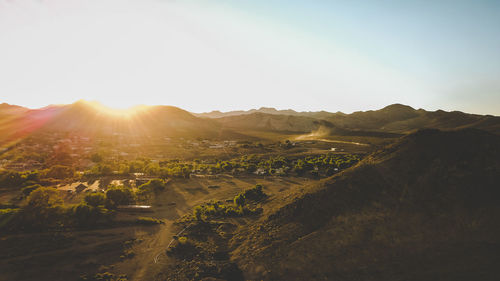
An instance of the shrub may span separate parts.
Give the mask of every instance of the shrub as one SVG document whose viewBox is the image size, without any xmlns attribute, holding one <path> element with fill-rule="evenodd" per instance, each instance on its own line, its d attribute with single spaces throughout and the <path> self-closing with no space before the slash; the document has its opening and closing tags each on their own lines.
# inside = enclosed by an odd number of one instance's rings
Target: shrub
<svg viewBox="0 0 500 281">
<path fill-rule="evenodd" d="M 106 195 L 103 193 L 100 192 L 96 193 L 92 193 L 85 195 L 84 200 L 87 204 L 91 206 L 96 207 L 100 205 L 105 205 L 106 201 Z"/>
<path fill-rule="evenodd" d="M 22 189 L 21 191 L 24 197 L 27 197 L 31 192 L 40 187 L 42 186 L 38 184 L 34 184 L 34 185 L 27 186 L 23 188 Z"/>
<path fill-rule="evenodd" d="M 51 168 L 47 170 L 44 176 L 47 178 L 61 179 L 72 178 L 73 178 L 75 174 L 75 170 L 71 167 L 59 165 L 55 165 L 51 167 Z"/>
<path fill-rule="evenodd" d="M 46 227 L 54 224 L 61 219 L 63 202 L 58 192 L 55 188 L 41 187 L 31 192 L 27 199 L 27 203 L 23 209 L 24 224 L 32 226 L 41 226 Z"/>
<path fill-rule="evenodd" d="M 8 208 L 10 209 L 0 209 L 0 229 L 1 229 L 9 225 L 9 223 L 13 221 L 18 213 L 19 213 L 19 209 L 12 209 Z"/>
<path fill-rule="evenodd" d="M 238 195 L 234 197 L 234 204 L 237 206 L 244 206 L 245 202 L 245 198 L 246 199 L 244 194 L 238 194 Z"/>
<path fill-rule="evenodd" d="M 151 217 L 138 217 L 136 221 L 137 223 L 145 225 L 153 225 L 162 224 L 163 222 L 162 220 L 153 218 Z"/>
<path fill-rule="evenodd" d="M 223 204 L 219 201 L 215 202 L 211 202 L 201 205 L 195 207 L 193 214 L 197 221 L 202 221 L 208 219 L 214 218 L 233 217 L 238 217 L 255 214 L 260 212 L 260 210 L 251 210 L 241 205 L 227 205 Z"/>
<path fill-rule="evenodd" d="M 106 192 L 106 206 L 110 208 L 113 208 L 119 205 L 126 205 L 131 204 L 134 200 L 134 195 L 130 189 L 123 186 L 111 186 Z"/>
<path fill-rule="evenodd" d="M 256 201 L 261 200 L 261 199 L 266 197 L 266 195 L 263 191 L 263 186 L 259 184 L 258 183 L 255 187 L 247 190 L 243 193 L 245 198 L 245 199 L 250 200 Z"/>
<path fill-rule="evenodd" d="M 155 193 L 163 191 L 165 189 L 166 185 L 165 181 L 164 181 L 160 179 L 154 179 L 138 187 L 141 192 L 155 192 Z"/>
<path fill-rule="evenodd" d="M 110 219 L 113 213 L 106 209 L 101 206 L 92 206 L 85 203 L 80 203 L 69 210 L 69 215 L 73 218 L 75 223 L 80 226 L 85 226 L 95 224 L 101 220 L 106 220 Z"/>
</svg>

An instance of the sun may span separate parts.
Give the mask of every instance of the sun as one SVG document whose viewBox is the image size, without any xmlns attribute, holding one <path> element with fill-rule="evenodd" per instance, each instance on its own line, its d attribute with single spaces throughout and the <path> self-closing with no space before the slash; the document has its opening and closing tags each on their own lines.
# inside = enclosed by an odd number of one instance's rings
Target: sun
<svg viewBox="0 0 500 281">
<path fill-rule="evenodd" d="M 114 108 L 103 104 L 97 101 L 89 101 L 91 102 L 86 102 L 90 105 L 95 109 L 107 115 L 120 118 L 129 119 L 135 116 L 137 113 L 146 111 L 147 110 L 147 106 L 141 105 L 139 105 L 127 108 Z"/>
</svg>

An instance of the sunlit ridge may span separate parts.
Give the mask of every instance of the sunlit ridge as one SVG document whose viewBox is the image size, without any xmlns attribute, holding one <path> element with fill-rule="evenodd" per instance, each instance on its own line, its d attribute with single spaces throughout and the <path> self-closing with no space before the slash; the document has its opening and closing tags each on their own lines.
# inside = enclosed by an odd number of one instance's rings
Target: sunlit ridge
<svg viewBox="0 0 500 281">
<path fill-rule="evenodd" d="M 117 108 L 108 106 L 101 103 L 97 101 L 83 101 L 93 107 L 95 109 L 101 112 L 111 116 L 126 118 L 130 118 L 132 117 L 139 112 L 142 112 L 148 109 L 148 107 L 144 105 L 137 105 L 132 107 L 126 108 Z"/>
</svg>

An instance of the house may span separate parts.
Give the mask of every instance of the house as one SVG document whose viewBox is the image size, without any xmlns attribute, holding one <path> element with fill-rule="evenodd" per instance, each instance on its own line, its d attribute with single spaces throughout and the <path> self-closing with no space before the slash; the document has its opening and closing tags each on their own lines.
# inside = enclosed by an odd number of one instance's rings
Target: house
<svg viewBox="0 0 500 281">
<path fill-rule="evenodd" d="M 254 173 L 254 174 L 259 175 L 265 175 L 267 173 L 265 169 L 261 168 L 258 168 Z"/>
<path fill-rule="evenodd" d="M 75 187 L 75 191 L 78 193 L 80 193 L 88 187 L 84 184 L 83 183 L 79 184 L 79 185 Z"/>
</svg>

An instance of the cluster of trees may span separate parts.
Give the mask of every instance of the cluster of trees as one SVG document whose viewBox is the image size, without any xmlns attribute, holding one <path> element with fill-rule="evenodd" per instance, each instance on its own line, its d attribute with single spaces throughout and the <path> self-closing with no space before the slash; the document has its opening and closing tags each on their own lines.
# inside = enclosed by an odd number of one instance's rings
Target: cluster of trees
<svg viewBox="0 0 500 281">
<path fill-rule="evenodd" d="M 58 165 L 54 165 L 49 168 L 42 170 L 23 171 L 1 170 L 0 173 L 0 187 L 23 187 L 30 186 L 38 184 L 48 186 L 46 185 L 51 185 L 61 180 L 76 179 L 77 176 L 73 167 Z"/>
<path fill-rule="evenodd" d="M 40 175 L 38 171 L 20 172 L 16 171 L 4 170 L 0 172 L 0 187 L 18 187 L 25 186 L 38 183 L 40 179 Z"/>
<path fill-rule="evenodd" d="M 360 159 L 359 155 L 343 154 L 337 154 L 329 153 L 324 155 L 314 156 L 309 156 L 301 158 L 297 157 L 292 157 L 276 156 L 264 158 L 254 155 L 248 155 L 235 159 L 227 161 L 223 161 L 219 160 L 212 164 L 195 163 L 194 169 L 200 173 L 205 173 L 210 174 L 231 172 L 232 173 L 252 173 L 257 172 L 263 175 L 279 175 L 283 176 L 290 175 L 296 175 L 301 176 L 305 175 L 322 176 L 328 176 L 332 175 L 336 172 L 349 167 L 357 163 Z"/>
<path fill-rule="evenodd" d="M 106 192 L 94 192 L 86 194 L 83 199 L 79 204 L 69 206 L 64 204 L 59 191 L 55 188 L 36 185 L 30 186 L 23 188 L 23 193 L 27 195 L 26 202 L 21 208 L 13 209 L 0 209 L 0 228 L 15 229 L 39 229 L 56 228 L 68 226 L 77 227 L 84 227 L 99 223 L 106 223 L 111 221 L 115 212 L 116 207 L 120 205 L 128 205 L 133 203 L 149 194 L 161 191 L 165 189 L 166 183 L 160 179 L 150 181 L 140 186 L 136 193 L 130 187 L 112 185 L 107 188 Z"/>
<path fill-rule="evenodd" d="M 198 221 L 204 221 L 215 218 L 232 217 L 238 217 L 256 214 L 260 213 L 263 210 L 259 209 L 251 209 L 245 204 L 249 201 L 258 201 L 268 196 L 263 192 L 263 189 L 262 185 L 258 184 L 256 186 L 241 193 L 235 196 L 233 200 L 233 204 L 225 204 L 220 201 L 212 201 L 195 207 L 193 211 L 193 217 Z"/>
<path fill-rule="evenodd" d="M 88 175 L 105 175 L 118 174 L 127 175 L 131 173 L 139 172 L 164 178 L 188 178 L 193 171 L 200 174 L 239 173 L 253 173 L 257 172 L 263 175 L 296 175 L 329 176 L 340 170 L 344 169 L 353 165 L 361 159 L 358 155 L 346 154 L 337 154 L 330 153 L 318 156 L 296 157 L 274 156 L 265 158 L 253 154 L 230 160 L 220 160 L 216 159 L 209 163 L 197 160 L 183 162 L 179 160 L 172 160 L 156 162 L 145 159 L 130 161 L 122 161 L 118 163 L 105 162 L 101 162 L 96 165 L 90 170 L 85 173 Z"/>
<path fill-rule="evenodd" d="M 188 178 L 193 168 L 193 164 L 189 163 L 185 163 L 166 161 L 160 163 L 145 159 L 139 159 L 141 160 L 128 161 L 124 160 L 112 162 L 109 161 L 105 162 L 100 162 L 95 165 L 89 170 L 85 172 L 86 175 L 91 176 L 125 175 L 129 175 L 131 173 L 144 173 L 150 175 L 158 176 L 164 178 Z"/>
<path fill-rule="evenodd" d="M 259 184 L 256 185 L 256 186 L 241 193 L 235 196 L 233 201 L 236 206 L 240 206 L 243 207 L 249 201 L 258 201 L 267 197 L 267 196 L 263 191 L 263 186 Z"/>
</svg>

